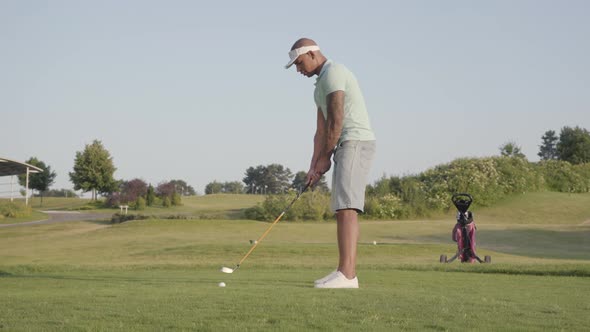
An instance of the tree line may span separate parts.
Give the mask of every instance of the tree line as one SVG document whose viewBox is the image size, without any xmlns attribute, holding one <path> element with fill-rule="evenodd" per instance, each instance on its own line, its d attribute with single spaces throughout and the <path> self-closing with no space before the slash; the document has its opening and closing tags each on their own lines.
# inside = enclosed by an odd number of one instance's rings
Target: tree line
<svg viewBox="0 0 590 332">
<path fill-rule="evenodd" d="M 117 206 L 121 204 L 131 204 L 138 207 L 156 205 L 168 206 L 180 204 L 181 196 L 197 195 L 195 189 L 182 180 L 177 179 L 161 182 L 155 187 L 138 178 L 130 180 L 114 179 L 116 168 L 109 152 L 99 140 L 94 140 L 91 144 L 87 144 L 83 150 L 76 152 L 73 169 L 69 174 L 70 180 L 74 185 L 74 189 L 92 193 L 92 199 L 97 200 L 98 195 L 105 197 L 107 206 Z M 73 191 L 64 189 L 58 190 L 50 190 L 57 174 L 44 162 L 35 157 L 31 157 L 25 162 L 43 169 L 44 172 L 29 174 L 29 188 L 38 192 L 37 196 L 41 197 L 41 204 L 44 196 L 71 197 L 77 196 Z M 19 175 L 19 184 L 25 187 L 26 175 Z"/>
<path fill-rule="evenodd" d="M 559 137 L 556 136 L 556 132 L 552 130 L 546 131 L 542 138 L 542 142 L 538 156 L 543 160 L 559 160 L 566 161 L 574 165 L 590 162 L 590 133 L 586 129 L 578 127 L 572 128 L 567 126 L 562 128 Z"/>
<path fill-rule="evenodd" d="M 221 193 L 232 194 L 259 194 L 274 195 L 284 193 L 292 189 L 299 191 L 305 187 L 306 172 L 302 171 L 293 174 L 290 169 L 278 164 L 271 164 L 267 165 L 260 165 L 246 169 L 245 176 L 242 181 L 222 182 L 212 181 L 205 188 L 205 194 L 217 194 Z M 314 190 L 328 192 L 329 188 L 323 176 L 318 183 L 314 185 Z"/>
<path fill-rule="evenodd" d="M 545 132 L 539 150 L 540 162 L 529 162 L 515 141 L 500 146 L 500 156 L 481 158 L 459 158 L 449 163 L 440 165 L 421 173 L 414 175 L 384 177 L 367 186 L 364 219 L 400 219 L 417 218 L 448 211 L 453 208 L 450 199 L 453 193 L 468 192 L 474 196 L 476 206 L 488 206 L 509 195 L 546 190 L 573 193 L 590 192 L 590 133 L 582 128 L 563 127 L 558 138 L 554 130 Z M 313 199 L 303 201 L 299 206 L 303 208 L 288 212 L 283 219 L 288 220 L 321 220 L 334 218 L 329 209 L 329 195 L 316 193 Z M 272 215 L 277 215 L 294 194 L 293 192 L 277 197 L 269 196 L 260 204 L 246 211 L 246 217 L 259 220 L 272 220 Z"/>
<path fill-rule="evenodd" d="M 175 192 L 178 197 L 197 194 L 193 188 L 181 179 L 162 182 L 155 187 L 140 179 L 118 180 L 114 178 L 115 167 L 112 158 L 100 141 L 94 140 L 91 144 L 87 144 L 83 151 L 76 152 L 73 171 L 69 173 L 70 180 L 74 185 L 74 189 L 92 193 L 92 197 L 95 201 L 98 194 L 107 197 L 107 201 L 115 204 L 136 203 L 140 197 L 148 205 L 153 204 L 172 205 L 179 200 L 173 196 Z M 575 191 L 583 190 L 584 186 L 576 189 L 566 189 L 572 179 L 580 178 L 582 183 L 588 179 L 583 171 L 577 171 L 586 168 L 577 166 L 590 163 L 590 133 L 584 127 L 562 127 L 559 135 L 553 130 L 547 130 L 541 138 L 538 155 L 546 169 L 552 169 L 564 179 L 564 190 Z M 247 168 L 243 181 L 221 182 L 213 181 L 206 186 L 205 194 L 230 193 L 263 194 L 279 194 L 287 192 L 291 189 L 301 190 L 305 184 L 306 172 L 302 171 L 293 174 L 290 169 L 278 164 L 272 164 Z M 49 191 L 56 175 L 49 165 L 35 157 L 31 157 L 26 163 L 42 168 L 44 172 L 30 174 L 29 187 L 38 192 L 38 196 L 55 195 L 73 196 L 71 191 L 61 190 Z M 519 146 L 513 142 L 509 142 L 500 147 L 501 156 L 505 157 L 526 159 Z M 321 191 L 328 192 L 329 190 L 324 178 L 315 186 Z M 383 178 L 368 188 L 377 188 L 383 185 Z M 25 186 L 25 175 L 20 175 L 19 179 L 20 185 Z M 548 180 L 555 189 L 561 182 Z M 416 181 L 416 177 L 408 176 L 406 181 Z M 392 179 L 394 187 L 402 178 Z M 558 161 L 563 163 L 548 163 L 551 161 Z M 138 204 L 142 205 L 141 199 Z"/>
</svg>

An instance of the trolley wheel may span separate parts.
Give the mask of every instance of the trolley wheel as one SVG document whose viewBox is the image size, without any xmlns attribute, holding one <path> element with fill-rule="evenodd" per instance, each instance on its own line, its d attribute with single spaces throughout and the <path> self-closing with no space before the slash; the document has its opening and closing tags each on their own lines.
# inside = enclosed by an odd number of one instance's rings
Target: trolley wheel
<svg viewBox="0 0 590 332">
<path fill-rule="evenodd" d="M 484 257 L 484 262 L 487 263 L 491 263 L 491 256 L 487 255 Z"/>
<path fill-rule="evenodd" d="M 447 256 L 443 254 L 444 255 L 441 255 L 439 260 L 441 264 L 442 263 L 447 263 Z"/>
</svg>

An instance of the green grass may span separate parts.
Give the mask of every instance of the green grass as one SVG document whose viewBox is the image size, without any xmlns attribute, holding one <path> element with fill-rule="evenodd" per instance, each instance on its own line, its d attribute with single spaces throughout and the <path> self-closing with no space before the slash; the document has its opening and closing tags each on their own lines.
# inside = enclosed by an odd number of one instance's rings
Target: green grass
<svg viewBox="0 0 590 332">
<path fill-rule="evenodd" d="M 211 219 L 215 218 L 220 219 L 236 219 L 242 217 L 243 209 L 251 207 L 264 200 L 265 196 L 259 195 L 214 194 L 216 195 L 190 196 L 186 196 L 182 197 L 182 205 L 177 207 L 165 208 L 160 206 L 156 207 L 148 207 L 144 210 L 138 211 L 133 211 L 133 213 L 138 213 L 157 216 L 180 215 Z"/>
<path fill-rule="evenodd" d="M 42 202 L 40 197 L 34 197 L 30 199 L 30 204 L 33 209 L 44 210 L 73 210 L 78 209 L 90 203 L 91 201 L 90 199 L 71 197 L 43 197 Z"/>
<path fill-rule="evenodd" d="M 5 218 L 0 218 L 0 224 L 12 224 L 26 222 L 44 220 L 48 218 L 48 216 L 44 213 L 37 211 L 32 211 L 30 215 L 28 216 L 15 218 L 3 217 Z"/>
<path fill-rule="evenodd" d="M 576 225 L 586 222 L 590 225 L 590 193 L 580 194 L 574 194 L 551 192 L 537 192 L 509 197 L 492 207 L 486 208 L 474 209 L 478 223 L 528 224 L 557 224 L 561 225 L 565 224 Z"/>
<path fill-rule="evenodd" d="M 315 278 L 320 271 L 301 269 L 264 268 L 246 269 L 234 275 L 221 277 L 216 269 L 179 269 L 168 268 L 145 270 L 47 272 L 6 276 L 0 279 L 4 289 L 11 290 L 0 299 L 3 308 L 0 320 L 1 327 L 8 330 L 166 330 L 279 330 L 283 331 L 356 329 L 364 330 L 582 330 L 587 327 L 589 305 L 586 297 L 590 289 L 587 279 L 575 278 L 429 272 L 388 269 L 366 270 L 363 274 L 364 288 L 357 290 L 318 290 L 310 288 L 308 280 Z M 222 278 L 228 284 L 226 288 L 216 287 Z"/>
<path fill-rule="evenodd" d="M 473 211 L 478 219 L 478 254 L 492 256 L 492 265 L 438 264 L 439 254 L 452 255 L 457 248 L 450 238 L 454 215 L 439 220 L 391 221 L 366 221 L 361 224 L 358 272 L 361 290 L 320 290 L 312 288 L 313 280 L 323 276 L 336 267 L 335 222 L 280 222 L 235 274 L 220 274 L 219 267 L 236 265 L 250 247 L 249 240 L 258 238 L 270 223 L 242 220 L 145 220 L 113 225 L 103 222 L 72 222 L 0 229 L 0 330 L 126 330 L 244 330 L 248 331 L 355 330 L 385 331 L 398 330 L 437 331 L 456 330 L 509 331 L 518 330 L 554 330 L 585 331 L 590 324 L 590 225 L 580 222 L 590 218 L 580 200 L 590 205 L 590 195 L 573 196 L 577 203 L 568 202 L 571 196 L 545 193 L 519 196 L 496 207 Z M 191 197 L 176 213 L 228 215 L 257 203 L 248 196 Z M 548 212 L 549 223 L 537 211 L 539 201 L 551 201 L 557 209 L 568 207 L 569 211 L 562 211 L 563 221 Z M 501 215 L 502 205 L 521 209 L 521 217 L 510 223 Z M 221 280 L 227 284 L 226 289 L 216 286 Z"/>
</svg>

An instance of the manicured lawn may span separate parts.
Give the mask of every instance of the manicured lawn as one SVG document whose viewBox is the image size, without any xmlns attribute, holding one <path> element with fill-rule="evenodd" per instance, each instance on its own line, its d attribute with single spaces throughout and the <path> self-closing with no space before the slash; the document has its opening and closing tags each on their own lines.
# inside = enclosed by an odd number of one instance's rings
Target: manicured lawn
<svg viewBox="0 0 590 332">
<path fill-rule="evenodd" d="M 280 222 L 235 273 L 230 275 L 219 272 L 221 266 L 234 266 L 250 248 L 250 241 L 258 238 L 270 223 L 244 220 L 144 220 L 112 225 L 106 222 L 68 222 L 55 224 L 0 228 L 0 330 L 60 331 L 65 330 L 206 330 L 287 330 L 388 330 L 480 330 L 484 331 L 547 330 L 585 331 L 590 325 L 590 225 L 569 220 L 575 215 L 585 221 L 584 204 L 563 212 L 568 219 L 562 222 L 549 212 L 550 223 L 537 214 L 535 202 L 542 198 L 534 197 L 515 204 L 523 209 L 521 222 L 508 223 L 491 208 L 478 210 L 478 254 L 492 256 L 492 264 L 438 264 L 439 254 L 453 255 L 457 247 L 450 239 L 454 216 L 439 220 L 387 221 L 364 221 L 361 225 L 358 274 L 361 288 L 357 290 L 321 290 L 312 288 L 314 280 L 330 272 L 336 266 L 335 222 Z M 209 213 L 223 215 L 256 204 L 248 198 L 219 196 L 189 199 L 178 213 Z M 547 198 L 564 207 L 567 196 L 554 196 Z M 221 280 L 228 285 L 224 289 L 217 286 Z"/>
</svg>

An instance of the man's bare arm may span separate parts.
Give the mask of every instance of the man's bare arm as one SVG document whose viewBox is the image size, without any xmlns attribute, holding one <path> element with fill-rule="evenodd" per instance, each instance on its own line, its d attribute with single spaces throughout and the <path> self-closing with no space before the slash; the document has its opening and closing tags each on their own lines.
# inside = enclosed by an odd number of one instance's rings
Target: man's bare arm
<svg viewBox="0 0 590 332">
<path fill-rule="evenodd" d="M 314 136 L 314 146 L 312 158 L 309 170 L 306 177 L 306 183 L 311 184 L 315 183 L 318 179 L 318 175 L 317 164 L 320 157 L 323 149 L 325 145 L 326 129 L 326 121 L 324 117 L 320 108 L 318 108 L 317 113 L 317 123 L 316 132 Z"/>
<path fill-rule="evenodd" d="M 321 176 L 331 169 L 331 157 L 333 153 L 341 134 L 342 130 L 344 114 L 344 91 L 335 91 L 327 96 L 327 116 L 325 128 L 325 135 L 323 144 L 315 166 L 315 173 L 313 177 L 314 182 L 317 182 Z"/>
<path fill-rule="evenodd" d="M 326 125 L 326 121 L 324 117 L 320 108 L 318 108 L 317 113 L 317 123 L 316 132 L 314 138 L 314 147 L 312 159 L 310 169 L 314 169 L 318 159 L 320 156 L 325 145 Z"/>
<path fill-rule="evenodd" d="M 329 158 L 332 154 L 337 144 L 342 132 L 344 115 L 344 101 L 345 95 L 343 91 L 337 91 L 330 93 L 327 97 L 327 117 L 325 145 L 322 152 L 323 156 Z"/>
</svg>

